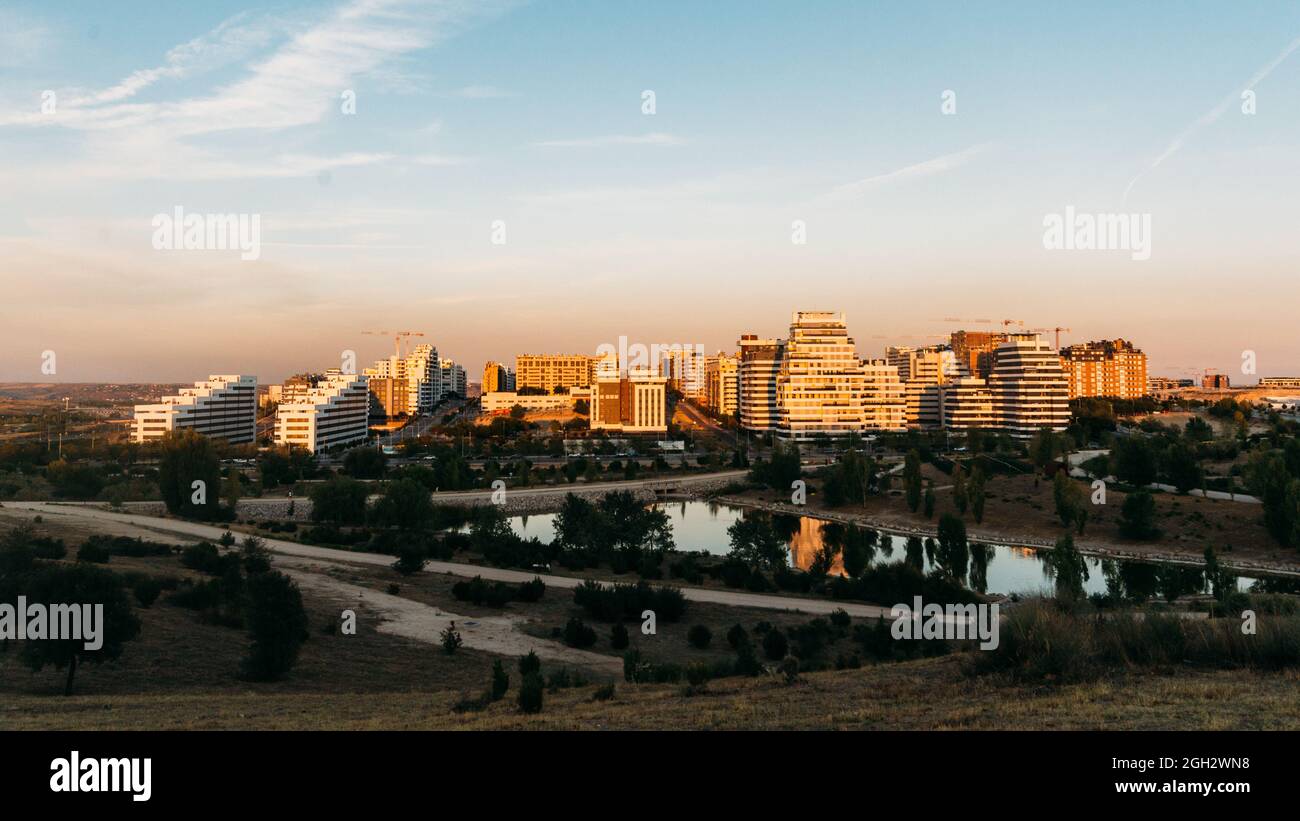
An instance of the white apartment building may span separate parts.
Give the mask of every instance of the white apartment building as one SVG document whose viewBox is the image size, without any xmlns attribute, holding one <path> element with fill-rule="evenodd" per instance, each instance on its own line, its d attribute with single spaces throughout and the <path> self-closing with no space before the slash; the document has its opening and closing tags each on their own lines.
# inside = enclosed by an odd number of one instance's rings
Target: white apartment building
<svg viewBox="0 0 1300 821">
<path fill-rule="evenodd" d="M 940 386 L 950 379 L 960 375 L 960 369 L 953 351 L 946 347 L 934 346 L 924 348 L 892 347 L 886 348 L 886 358 L 888 363 L 898 368 L 900 378 L 904 384 L 907 425 L 911 427 L 932 428 L 941 426 L 940 397 Z"/>
<path fill-rule="evenodd" d="M 440 360 L 441 378 L 441 393 L 439 397 L 454 394 L 463 397 L 467 394 L 466 372 L 462 366 L 449 359 Z"/>
<path fill-rule="evenodd" d="M 513 391 L 500 391 L 484 393 L 480 398 L 481 410 L 485 413 L 509 411 L 517 405 L 529 411 L 571 411 L 578 400 L 589 400 L 591 396 L 591 388 L 575 387 L 563 394 L 527 394 L 521 395 Z"/>
<path fill-rule="evenodd" d="M 939 387 L 941 423 L 943 427 L 956 430 L 979 429 L 999 428 L 999 421 L 995 409 L 993 394 L 985 380 L 977 377 L 959 377 L 949 380 Z"/>
<path fill-rule="evenodd" d="M 905 407 L 896 368 L 883 362 L 870 363 L 870 370 L 857 356 L 854 341 L 848 334 L 843 313 L 798 311 L 793 314 L 789 338 L 785 344 L 776 381 L 779 436 L 802 441 L 819 435 L 838 436 L 870 429 L 903 429 L 905 417 Z M 872 415 L 868 426 L 867 407 L 869 389 L 871 393 Z M 876 424 L 889 425 L 885 428 L 874 428 Z M 870 389 L 867 382 L 869 371 L 871 376 Z"/>
<path fill-rule="evenodd" d="M 442 370 L 437 349 L 430 344 L 421 344 L 412 349 L 405 357 L 394 355 L 382 360 L 378 360 L 373 367 L 364 370 L 364 376 L 405 380 L 407 393 L 406 406 L 411 414 L 429 412 L 441 400 L 443 393 Z"/>
<path fill-rule="evenodd" d="M 366 441 L 368 433 L 369 392 L 365 375 L 345 374 L 335 369 L 327 372 L 317 385 L 309 390 L 304 400 L 280 404 L 276 414 L 275 439 L 276 444 L 302 447 L 313 453 L 339 446 Z"/>
<path fill-rule="evenodd" d="M 907 429 L 907 409 L 904 386 L 900 380 L 897 368 L 882 360 L 873 360 L 862 364 L 863 378 L 862 406 L 863 410 L 863 429 L 870 431 L 886 431 L 899 432 Z"/>
<path fill-rule="evenodd" d="M 704 402 L 712 411 L 723 417 L 731 417 L 737 414 L 739 397 L 739 357 L 720 352 L 705 359 L 705 391 Z"/>
<path fill-rule="evenodd" d="M 598 377 L 592 388 L 590 407 L 590 429 L 612 430 L 626 433 L 651 433 L 662 434 L 667 432 L 667 379 L 645 369 L 633 369 L 625 378 Z"/>
<path fill-rule="evenodd" d="M 1069 398 L 1069 380 L 1062 366 L 1058 352 L 1035 334 L 1015 334 L 995 349 L 993 369 L 988 380 L 998 421 L 997 426 L 1017 438 L 1028 439 L 1044 427 L 1057 431 L 1064 431 L 1070 421 Z"/>
<path fill-rule="evenodd" d="M 780 421 L 777 398 L 777 378 L 780 372 L 784 341 L 776 339 L 763 339 L 751 334 L 745 334 L 738 341 L 739 352 L 738 375 L 738 406 L 741 428 L 756 432 L 768 432 L 777 430 Z"/>
<path fill-rule="evenodd" d="M 684 346 L 672 345 L 663 356 L 660 365 L 660 373 L 666 377 L 674 388 L 690 399 L 703 400 L 706 392 L 705 373 L 705 357 L 702 346 Z"/>
<path fill-rule="evenodd" d="M 189 429 L 213 438 L 222 438 L 232 443 L 252 443 L 256 437 L 257 382 L 253 375 L 210 375 L 206 381 L 196 382 L 193 388 L 184 388 L 176 395 L 162 397 L 159 403 L 134 406 L 132 441 L 138 443 L 161 438 L 170 432 Z"/>
</svg>

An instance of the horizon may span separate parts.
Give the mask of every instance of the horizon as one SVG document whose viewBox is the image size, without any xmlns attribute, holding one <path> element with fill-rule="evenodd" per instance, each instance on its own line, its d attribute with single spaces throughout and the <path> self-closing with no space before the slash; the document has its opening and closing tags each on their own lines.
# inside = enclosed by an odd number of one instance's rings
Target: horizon
<svg viewBox="0 0 1300 821">
<path fill-rule="evenodd" d="M 1195 2 L 1178 15 L 1113 2 L 1037 16 L 1034 3 L 970 9 L 929 2 L 900 7 L 831 2 L 796 11 L 777 3 L 641 6 L 423 0 L 350 0 L 266 9 L 229 0 L 159 13 L 145 3 L 65 3 L 57 11 L 27 0 L 0 9 L 0 142 L 11 161 L 0 172 L 0 265 L 7 288 L 0 382 L 188 384 L 214 373 L 254 373 L 263 384 L 337 365 L 341 350 L 356 351 L 358 371 L 392 352 L 391 341 L 363 330 L 411 328 L 477 381 L 487 360 L 511 364 L 518 353 L 588 353 L 619 339 L 673 341 L 731 352 L 742 332 L 784 338 L 793 309 L 843 311 L 860 358 L 882 358 L 887 345 L 932 345 L 955 330 L 998 330 L 1006 317 L 1036 328 L 1069 327 L 1061 345 L 1124 337 L 1148 354 L 1150 375 L 1180 378 L 1215 369 L 1239 383 L 1300 374 L 1294 232 L 1288 221 L 1300 164 L 1293 148 L 1300 78 L 1300 7 L 1275 2 L 1237 9 Z M 167 250 L 154 247 L 159 214 L 258 216 L 258 258 L 232 250 Z M 1060 252 L 1046 247 L 1046 222 L 1075 213 L 1144 216 L 1148 260 L 1122 249 Z M 43 351 L 57 353 L 57 374 L 41 373 Z M 1245 351 L 1256 353 L 1257 373 L 1240 372 Z"/>
</svg>

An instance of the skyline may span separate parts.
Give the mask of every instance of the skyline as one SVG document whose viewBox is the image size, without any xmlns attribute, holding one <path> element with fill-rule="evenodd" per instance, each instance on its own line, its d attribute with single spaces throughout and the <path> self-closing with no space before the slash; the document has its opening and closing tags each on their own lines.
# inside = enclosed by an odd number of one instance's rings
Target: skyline
<svg viewBox="0 0 1300 821">
<path fill-rule="evenodd" d="M 1201 2 L 1186 16 L 1114 4 L 1035 17 L 1031 3 L 986 10 L 925 3 L 903 8 L 831 2 L 795 13 L 774 3 L 659 6 L 353 0 L 263 11 L 227 1 L 155 15 L 146 4 L 7 5 L 0 15 L 0 148 L 9 160 L 0 171 L 0 265 L 7 292 L 0 381 L 190 382 L 212 372 L 256 373 L 260 381 L 327 367 L 347 348 L 363 363 L 387 355 L 390 344 L 361 330 L 412 327 L 475 377 L 488 359 L 510 363 L 518 352 L 588 353 L 620 339 L 681 341 L 731 351 L 740 333 L 784 337 L 791 310 L 843 310 L 861 357 L 879 358 L 887 345 L 925 345 L 956 329 L 991 330 L 1011 316 L 1031 327 L 1070 326 L 1061 344 L 1123 336 L 1147 352 L 1153 376 L 1214 367 L 1239 382 L 1242 351 L 1256 351 L 1258 377 L 1300 374 L 1294 314 L 1296 241 L 1288 219 L 1300 165 L 1293 148 L 1300 80 L 1300 8 L 1277 3 L 1232 10 Z M 191 212 L 261 215 L 261 258 L 245 261 L 234 251 L 155 251 L 150 220 L 179 207 Z M 1067 210 L 1150 215 L 1152 254 L 1143 262 L 1122 251 L 1051 252 L 1043 247 L 1044 217 Z M 55 377 L 40 373 L 42 351 L 59 355 Z M 943 323 L 944 316 L 989 317 L 993 325 Z M 1239 111 L 1244 89 L 1256 92 L 1256 114 Z M 805 222 L 807 244 L 791 243 L 793 221 Z M 355 91 L 355 115 L 341 112 L 340 94 Z M 956 114 L 942 114 L 943 92 L 956 91 Z M 506 244 L 491 244 L 494 220 L 505 222 Z M 655 91 L 655 114 L 642 114 L 644 90 Z M 41 113 L 45 90 L 56 92 L 55 112 Z"/>
</svg>

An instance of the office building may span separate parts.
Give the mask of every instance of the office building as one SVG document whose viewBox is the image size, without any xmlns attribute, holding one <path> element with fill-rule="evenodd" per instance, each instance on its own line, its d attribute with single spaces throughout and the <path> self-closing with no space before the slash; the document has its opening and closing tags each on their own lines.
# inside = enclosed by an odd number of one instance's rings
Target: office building
<svg viewBox="0 0 1300 821">
<path fill-rule="evenodd" d="M 1256 387 L 1262 389 L 1300 390 L 1300 377 L 1260 377 Z"/>
<path fill-rule="evenodd" d="M 138 443 L 158 439 L 173 431 L 192 430 L 207 436 L 224 439 L 232 443 L 252 443 L 256 437 L 257 384 L 255 375 L 212 375 L 205 381 L 196 382 L 193 388 L 185 388 L 175 395 L 162 397 L 158 404 L 134 405 L 132 441 Z"/>
<path fill-rule="evenodd" d="M 547 393 L 554 393 L 556 388 L 588 387 L 593 384 L 598 357 L 575 354 L 521 354 L 516 356 L 515 371 L 516 390 L 539 389 Z"/>
<path fill-rule="evenodd" d="M 467 383 L 465 370 L 462 366 L 449 359 L 439 360 L 441 372 L 441 388 L 443 397 L 450 396 L 465 397 L 467 393 Z"/>
<path fill-rule="evenodd" d="M 591 388 L 573 388 L 563 394 L 519 394 L 513 391 L 483 393 L 480 398 L 481 410 L 486 413 L 508 412 L 517 405 L 528 411 L 555 412 L 573 410 L 576 402 L 591 399 Z"/>
<path fill-rule="evenodd" d="M 367 377 L 367 384 L 370 400 L 370 417 L 377 420 L 385 418 L 389 419 L 411 415 L 413 410 L 410 404 L 411 395 L 409 389 L 408 381 L 404 378 L 378 377 Z"/>
<path fill-rule="evenodd" d="M 301 400 L 281 404 L 277 411 L 275 429 L 276 444 L 301 447 L 313 453 L 332 448 L 366 441 L 368 434 L 369 391 L 366 377 L 354 374 L 344 374 L 336 369 L 329 371 Z"/>
</svg>

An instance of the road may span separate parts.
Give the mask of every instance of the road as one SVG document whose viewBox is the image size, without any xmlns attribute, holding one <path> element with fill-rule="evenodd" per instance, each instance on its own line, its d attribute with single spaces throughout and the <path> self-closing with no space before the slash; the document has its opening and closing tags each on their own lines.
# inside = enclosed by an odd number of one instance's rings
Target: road
<svg viewBox="0 0 1300 821">
<path fill-rule="evenodd" d="M 874 605 L 713 589 L 679 586 L 686 600 L 731 606 L 824 615 L 841 608 L 851 616 L 861 618 L 888 618 L 890 608 Z M 27 510 L 45 517 L 67 516 L 129 526 L 143 532 L 216 541 L 225 532 L 224 528 L 193 522 L 122 513 L 81 505 L 67 505 L 44 502 L 5 502 L 5 508 Z M 424 572 L 449 574 L 466 577 L 481 576 L 485 579 L 517 583 L 540 577 L 549 588 L 574 589 L 585 579 L 453 562 L 429 561 Z M 393 556 L 350 551 L 264 538 L 267 548 L 274 553 L 295 558 L 388 567 L 393 563 Z"/>
</svg>

